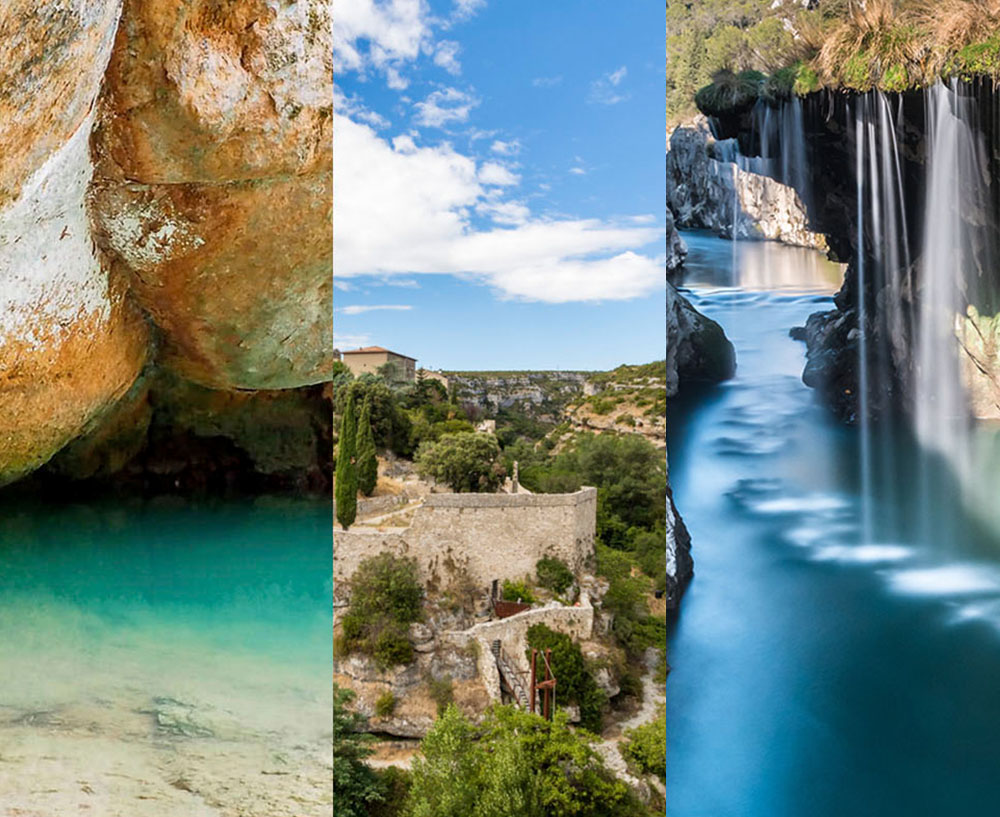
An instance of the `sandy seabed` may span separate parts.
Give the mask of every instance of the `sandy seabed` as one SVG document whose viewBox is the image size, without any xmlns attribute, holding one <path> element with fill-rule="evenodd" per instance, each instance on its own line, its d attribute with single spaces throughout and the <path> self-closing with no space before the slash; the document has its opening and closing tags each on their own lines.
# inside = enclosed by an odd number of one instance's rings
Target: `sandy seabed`
<svg viewBox="0 0 1000 817">
<path fill-rule="evenodd" d="M 151 615 L 138 608 L 114 622 L 64 601 L 9 598 L 0 603 L 0 816 L 47 817 L 88 814 L 104 817 L 326 817 L 331 813 L 332 713 L 329 668 L 322 660 L 296 660 L 280 650 L 247 646 L 246 621 L 228 626 L 222 616 L 206 627 L 190 616 Z M 261 625 L 260 639 L 266 648 L 279 634 Z"/>
</svg>

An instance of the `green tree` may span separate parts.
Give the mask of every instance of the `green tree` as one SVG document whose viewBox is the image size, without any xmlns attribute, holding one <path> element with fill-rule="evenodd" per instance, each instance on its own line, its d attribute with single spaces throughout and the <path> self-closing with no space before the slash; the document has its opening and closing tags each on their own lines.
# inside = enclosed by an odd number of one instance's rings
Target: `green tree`
<svg viewBox="0 0 1000 817">
<path fill-rule="evenodd" d="M 557 700 L 562 703 L 574 703 L 580 707 L 581 726 L 594 732 L 600 732 L 605 697 L 588 670 L 580 647 L 566 634 L 555 631 L 543 624 L 537 624 L 530 627 L 527 632 L 528 651 L 527 656 L 530 661 L 531 648 L 540 650 L 551 649 L 551 668 L 557 680 Z"/>
<path fill-rule="evenodd" d="M 368 812 L 367 806 L 384 801 L 385 790 L 377 775 L 364 761 L 372 752 L 370 745 L 372 738 L 363 731 L 366 724 L 364 716 L 349 708 L 355 697 L 353 691 L 333 685 L 333 808 L 338 817 L 364 817 Z"/>
<path fill-rule="evenodd" d="M 365 496 L 371 496 L 375 489 L 378 477 L 378 467 L 376 449 L 371 422 L 371 399 L 366 399 L 363 404 L 358 422 L 357 455 L 358 487 Z"/>
<path fill-rule="evenodd" d="M 496 436 L 472 432 L 459 432 L 442 435 L 436 443 L 422 443 L 415 461 L 420 475 L 448 484 L 455 492 L 491 492 L 497 489 L 506 474 L 502 461 L 500 448 Z"/>
<path fill-rule="evenodd" d="M 475 727 L 451 705 L 424 739 L 420 755 L 414 761 L 411 790 L 403 813 L 409 817 L 621 817 L 637 817 L 644 809 L 627 787 L 610 773 L 588 743 L 590 738 L 584 733 L 571 730 L 563 713 L 559 711 L 551 722 L 513 707 L 497 706 L 490 710 L 479 727 Z"/>
<path fill-rule="evenodd" d="M 338 446 L 335 493 L 337 518 L 345 530 L 355 521 L 357 509 L 357 499 L 358 479 L 356 458 L 357 424 L 353 399 L 348 399 L 343 413 Z"/>
</svg>

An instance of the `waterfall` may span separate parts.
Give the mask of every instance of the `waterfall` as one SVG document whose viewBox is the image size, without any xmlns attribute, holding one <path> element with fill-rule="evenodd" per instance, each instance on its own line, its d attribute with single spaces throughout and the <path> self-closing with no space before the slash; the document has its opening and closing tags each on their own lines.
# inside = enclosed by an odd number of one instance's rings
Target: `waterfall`
<svg viewBox="0 0 1000 817">
<path fill-rule="evenodd" d="M 855 119 L 856 200 L 858 230 L 857 253 L 858 329 L 859 350 L 858 421 L 860 432 L 861 508 L 861 528 L 862 544 L 872 543 L 874 537 L 873 524 L 873 507 L 870 412 L 869 405 L 870 383 L 868 373 L 869 360 L 867 346 L 868 331 L 864 238 L 865 213 L 864 208 L 864 195 L 866 124 L 864 101 L 859 99 Z"/>
<path fill-rule="evenodd" d="M 961 478 L 967 474 L 970 415 L 961 378 L 956 322 L 962 309 L 960 288 L 970 267 L 965 231 L 970 228 L 963 222 L 963 198 L 974 193 L 977 184 L 975 140 L 968 121 L 967 102 L 960 95 L 956 86 L 947 87 L 938 82 L 927 94 L 927 185 L 922 253 L 921 287 L 916 343 L 915 424 L 919 441 L 929 451 L 945 458 Z M 929 461 L 927 469 L 936 465 Z"/>
</svg>

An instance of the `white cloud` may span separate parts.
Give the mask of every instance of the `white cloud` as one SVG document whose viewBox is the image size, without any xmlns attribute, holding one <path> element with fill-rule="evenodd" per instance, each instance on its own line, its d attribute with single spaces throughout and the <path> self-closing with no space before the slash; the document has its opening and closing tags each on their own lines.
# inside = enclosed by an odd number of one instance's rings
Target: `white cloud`
<svg viewBox="0 0 1000 817">
<path fill-rule="evenodd" d="M 578 166 L 574 166 L 570 168 L 569 173 L 575 175 L 586 175 L 587 171 L 582 167 Z"/>
<path fill-rule="evenodd" d="M 663 259 L 643 254 L 641 248 L 664 237 L 661 223 L 646 225 L 590 219 L 540 219 L 520 202 L 506 202 L 483 184 L 476 162 L 447 145 L 419 148 L 410 137 L 400 137 L 390 144 L 367 125 L 336 116 L 334 220 L 337 277 L 445 274 L 463 277 L 494 287 L 501 297 L 557 302 L 629 299 L 662 290 Z M 494 227 L 476 230 L 471 221 L 474 212 L 491 215 Z"/>
<path fill-rule="evenodd" d="M 421 0 L 339 0 L 333 19 L 334 71 L 361 71 L 368 67 L 384 70 L 392 64 L 416 59 L 420 55 L 421 47 L 430 36 L 426 4 Z"/>
<path fill-rule="evenodd" d="M 466 93 L 454 88 L 447 88 L 432 92 L 424 101 L 414 104 L 417 111 L 416 122 L 422 126 L 439 128 L 451 122 L 463 122 L 467 120 L 471 110 L 479 104 L 478 100 Z"/>
<path fill-rule="evenodd" d="M 537 77 L 532 79 L 531 83 L 533 87 L 548 88 L 556 87 L 562 83 L 563 77 L 560 75 L 557 76 L 549 77 Z"/>
<path fill-rule="evenodd" d="M 334 310 L 347 315 L 356 315 L 374 311 L 410 311 L 413 307 L 410 305 L 350 305 Z"/>
<path fill-rule="evenodd" d="M 390 123 L 384 117 L 368 108 L 354 95 L 347 97 L 335 83 L 333 91 L 334 95 L 334 109 L 339 112 L 355 120 L 360 121 L 379 129 L 387 127 Z"/>
<path fill-rule="evenodd" d="M 486 0 L 455 0 L 452 18 L 454 21 L 466 20 L 475 15 L 478 11 L 486 6 Z"/>
<path fill-rule="evenodd" d="M 461 73 L 461 66 L 457 58 L 461 48 L 457 42 L 445 40 L 439 43 L 434 54 L 433 60 L 435 64 L 444 69 L 449 73 L 456 76 Z"/>
<path fill-rule="evenodd" d="M 345 350 L 363 347 L 369 345 L 371 341 L 369 334 L 342 334 L 335 331 L 333 334 L 333 344 L 336 349 Z"/>
<path fill-rule="evenodd" d="M 521 145 L 519 140 L 515 139 L 510 141 L 495 140 L 491 145 L 490 150 L 495 153 L 502 155 L 517 155 L 520 151 Z"/>
<path fill-rule="evenodd" d="M 478 178 L 481 183 L 488 185 L 509 186 L 519 184 L 521 178 L 503 165 L 495 162 L 486 162 L 480 168 L 478 174 Z"/>
<path fill-rule="evenodd" d="M 618 90 L 627 74 L 627 66 L 622 66 L 617 69 L 604 75 L 591 83 L 590 92 L 588 98 L 588 102 L 599 104 L 612 105 L 626 100 L 630 97 L 629 93 Z"/>
</svg>

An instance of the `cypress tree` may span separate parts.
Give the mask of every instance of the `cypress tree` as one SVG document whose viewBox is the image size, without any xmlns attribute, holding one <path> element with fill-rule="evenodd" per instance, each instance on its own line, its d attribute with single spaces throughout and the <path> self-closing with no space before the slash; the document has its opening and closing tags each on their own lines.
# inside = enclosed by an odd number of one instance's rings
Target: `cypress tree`
<svg viewBox="0 0 1000 817">
<path fill-rule="evenodd" d="M 346 403 L 342 420 L 338 447 L 335 494 L 337 519 L 346 531 L 356 518 L 358 478 L 356 459 L 357 425 L 354 406 L 355 398 L 354 394 L 349 394 Z"/>
<path fill-rule="evenodd" d="M 376 450 L 371 422 L 371 400 L 367 397 L 363 404 L 358 422 L 357 453 L 358 487 L 365 496 L 371 496 L 375 489 L 377 483 L 378 469 Z"/>
</svg>

